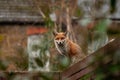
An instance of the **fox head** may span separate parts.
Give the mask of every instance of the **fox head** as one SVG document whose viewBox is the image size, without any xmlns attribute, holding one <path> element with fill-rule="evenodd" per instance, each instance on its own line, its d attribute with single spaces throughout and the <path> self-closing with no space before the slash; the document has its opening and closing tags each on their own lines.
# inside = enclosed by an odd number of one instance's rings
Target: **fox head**
<svg viewBox="0 0 120 80">
<path fill-rule="evenodd" d="M 55 31 L 53 32 L 54 38 L 55 45 L 56 44 L 60 46 L 63 46 L 66 41 L 67 36 L 66 38 L 67 32 L 57 32 Z"/>
</svg>

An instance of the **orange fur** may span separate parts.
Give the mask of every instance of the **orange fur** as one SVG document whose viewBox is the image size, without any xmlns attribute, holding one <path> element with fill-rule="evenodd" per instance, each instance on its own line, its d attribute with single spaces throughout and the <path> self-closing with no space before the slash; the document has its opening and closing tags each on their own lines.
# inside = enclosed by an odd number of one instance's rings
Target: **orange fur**
<svg viewBox="0 0 120 80">
<path fill-rule="evenodd" d="M 55 44 L 55 45 L 60 54 L 65 55 L 63 54 L 67 55 L 66 54 L 71 58 L 75 58 L 76 59 L 77 58 L 82 59 L 84 56 L 85 58 L 85 56 L 82 51 L 80 47 L 81 46 L 79 46 L 75 43 L 66 37 L 66 34 L 62 32 L 58 33 L 56 33 L 54 34 L 55 36 L 54 40 Z"/>
</svg>

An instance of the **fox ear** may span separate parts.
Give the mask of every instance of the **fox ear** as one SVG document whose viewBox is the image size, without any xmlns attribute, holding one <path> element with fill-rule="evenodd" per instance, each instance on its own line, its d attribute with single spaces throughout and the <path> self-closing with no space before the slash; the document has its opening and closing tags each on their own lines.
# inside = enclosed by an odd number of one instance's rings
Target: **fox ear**
<svg viewBox="0 0 120 80">
<path fill-rule="evenodd" d="M 65 36 L 67 36 L 67 32 L 68 34 L 67 30 L 65 33 L 64 31 Z"/>
<path fill-rule="evenodd" d="M 55 30 L 53 32 L 54 37 L 55 36 L 59 33 Z"/>
</svg>

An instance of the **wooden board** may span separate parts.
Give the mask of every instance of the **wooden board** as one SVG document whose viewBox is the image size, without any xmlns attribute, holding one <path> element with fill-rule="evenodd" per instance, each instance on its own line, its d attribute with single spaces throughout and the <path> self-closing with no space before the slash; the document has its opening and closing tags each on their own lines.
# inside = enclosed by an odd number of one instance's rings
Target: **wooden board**
<svg viewBox="0 0 120 80">
<path fill-rule="evenodd" d="M 84 59 L 70 67 L 61 73 L 62 77 L 62 80 L 68 79 L 70 80 L 74 80 L 72 79 L 76 80 L 93 71 L 98 67 L 100 66 L 98 65 L 102 60 L 103 64 L 107 64 L 108 63 L 113 59 L 114 53 L 118 50 L 120 50 L 120 37 L 118 38 L 117 38 L 113 41 L 109 43 L 103 47 L 101 48 L 97 51 L 88 56 Z"/>
</svg>

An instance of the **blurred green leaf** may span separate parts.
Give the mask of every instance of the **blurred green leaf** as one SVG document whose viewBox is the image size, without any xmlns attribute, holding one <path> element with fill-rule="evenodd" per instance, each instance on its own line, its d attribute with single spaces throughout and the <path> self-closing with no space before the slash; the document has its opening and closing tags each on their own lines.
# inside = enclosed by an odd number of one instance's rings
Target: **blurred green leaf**
<svg viewBox="0 0 120 80">
<path fill-rule="evenodd" d="M 106 32 L 107 28 L 107 27 L 110 23 L 110 20 L 106 19 L 102 19 L 104 20 L 100 20 L 96 26 L 96 30 L 100 32 Z"/>
<path fill-rule="evenodd" d="M 46 27 L 49 28 L 50 28 L 51 31 L 54 26 L 54 23 L 51 19 L 50 17 L 46 17 L 48 18 L 44 19 Z"/>
<path fill-rule="evenodd" d="M 78 17 L 82 15 L 82 13 L 81 9 L 78 8 L 76 11 L 75 16 Z"/>
<path fill-rule="evenodd" d="M 98 73 L 95 79 L 96 80 L 103 80 L 105 76 L 104 75 L 103 73 Z"/>
<path fill-rule="evenodd" d="M 80 79 L 78 80 L 89 80 L 89 78 L 90 78 L 92 74 L 90 73 L 84 76 Z"/>
<path fill-rule="evenodd" d="M 111 65 L 109 68 L 109 69 L 111 73 L 118 72 L 120 69 L 120 65 Z"/>
<path fill-rule="evenodd" d="M 60 60 L 60 64 L 62 68 L 67 68 L 70 64 L 70 59 L 67 57 L 62 57 Z"/>
</svg>

